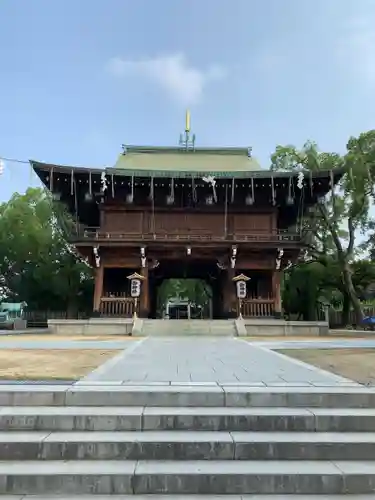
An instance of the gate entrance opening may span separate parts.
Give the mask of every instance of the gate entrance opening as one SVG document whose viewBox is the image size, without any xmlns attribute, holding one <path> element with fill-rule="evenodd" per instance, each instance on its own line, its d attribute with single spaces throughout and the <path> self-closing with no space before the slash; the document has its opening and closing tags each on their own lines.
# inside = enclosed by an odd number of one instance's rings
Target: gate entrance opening
<svg viewBox="0 0 375 500">
<path fill-rule="evenodd" d="M 214 261 L 191 259 L 182 259 L 180 260 L 163 260 L 153 272 L 149 272 L 149 278 L 148 282 L 150 299 L 150 310 L 149 317 L 154 318 L 178 316 L 176 317 L 181 318 L 185 316 L 190 318 L 194 317 L 203 319 L 223 317 L 222 277 L 219 269 Z M 165 310 L 168 304 L 168 311 Z"/>
<path fill-rule="evenodd" d="M 213 302 L 212 287 L 204 280 L 188 278 L 190 279 L 168 279 L 164 280 L 157 290 L 157 306 L 156 317 L 168 319 L 210 319 L 214 316 L 212 306 Z"/>
</svg>

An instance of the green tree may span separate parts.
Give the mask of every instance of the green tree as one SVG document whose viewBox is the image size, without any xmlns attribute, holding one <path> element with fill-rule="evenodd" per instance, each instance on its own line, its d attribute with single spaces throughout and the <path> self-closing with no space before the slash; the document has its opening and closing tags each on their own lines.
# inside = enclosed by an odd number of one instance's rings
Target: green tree
<svg viewBox="0 0 375 500">
<path fill-rule="evenodd" d="M 212 291 L 210 286 L 208 286 L 204 280 L 196 279 L 170 279 L 163 282 L 158 291 L 158 308 L 160 312 L 165 306 L 169 299 L 178 297 L 182 299 L 187 300 L 192 304 L 203 307 L 207 305 L 212 296 Z"/>
<path fill-rule="evenodd" d="M 318 261 L 313 261 L 306 263 L 302 263 L 285 272 L 283 298 L 284 309 L 286 313 L 301 316 L 306 320 L 317 320 L 322 303 L 329 304 L 336 308 L 342 308 L 342 325 L 349 324 L 350 302 L 342 277 L 341 271 L 337 261 L 332 258 L 326 260 L 322 263 Z M 359 298 L 366 298 L 368 288 L 375 282 L 375 264 L 367 260 L 358 260 L 351 263 L 353 285 Z"/>
<path fill-rule="evenodd" d="M 180 296 L 183 296 L 193 304 L 197 306 L 203 306 L 207 305 L 209 301 L 212 297 L 212 292 L 211 288 L 204 280 L 200 279 L 185 279 L 180 281 Z"/>
<path fill-rule="evenodd" d="M 15 193 L 9 201 L 0 205 L 0 273 L 3 299 L 27 302 L 29 309 L 52 310 L 66 310 L 72 314 L 78 309 L 86 307 L 92 290 L 92 272 L 88 265 L 80 258 L 66 240 L 66 236 L 72 221 L 62 205 L 54 202 L 48 193 L 42 189 L 28 189 L 24 195 Z"/>
<path fill-rule="evenodd" d="M 284 311 L 288 315 L 296 315 L 306 321 L 313 321 L 317 319 L 317 314 L 319 307 L 319 300 L 321 296 L 321 288 L 324 270 L 323 266 L 316 261 L 311 263 L 303 263 L 290 269 L 284 273 L 284 277 L 282 297 Z"/>
<path fill-rule="evenodd" d="M 355 255 L 355 243 L 357 232 L 365 232 L 371 223 L 370 212 L 370 200 L 373 194 L 375 170 L 375 131 L 370 131 L 348 141 L 346 154 L 342 156 L 338 154 L 319 152 L 315 144 L 307 143 L 301 151 L 292 146 L 278 147 L 272 157 L 271 170 L 296 171 L 300 170 L 315 171 L 331 171 L 336 168 L 340 167 L 344 170 L 344 175 L 336 188 L 315 206 L 314 212 L 305 217 L 303 222 L 305 229 L 309 230 L 313 237 L 308 246 L 308 259 L 319 262 L 327 267 L 332 265 L 332 259 L 337 262 L 343 285 L 344 294 L 354 309 L 357 322 L 361 322 L 363 316 L 361 304 L 353 283 L 353 263 Z"/>
</svg>

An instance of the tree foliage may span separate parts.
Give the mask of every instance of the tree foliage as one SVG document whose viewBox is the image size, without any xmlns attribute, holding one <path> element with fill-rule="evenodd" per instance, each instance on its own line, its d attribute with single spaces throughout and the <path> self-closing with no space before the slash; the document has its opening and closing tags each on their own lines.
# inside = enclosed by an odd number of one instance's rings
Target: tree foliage
<svg viewBox="0 0 375 500">
<path fill-rule="evenodd" d="M 66 241 L 66 232 L 72 223 L 63 206 L 54 202 L 48 193 L 40 189 L 28 189 L 24 195 L 15 193 L 9 201 L 0 205 L 0 276 L 3 300 L 25 301 L 30 309 L 68 311 L 72 313 L 76 310 L 89 307 L 93 283 L 91 270 Z"/>
<path fill-rule="evenodd" d="M 342 278 L 340 267 L 335 259 L 331 257 L 324 262 L 314 261 L 306 262 L 292 268 L 285 273 L 283 292 L 283 305 L 286 315 L 296 317 L 308 321 L 323 319 L 323 307 L 327 305 L 342 311 L 342 324 L 346 326 L 349 322 L 350 305 Z M 352 262 L 352 280 L 355 291 L 360 300 L 365 300 L 373 296 L 371 288 L 375 281 L 375 263 L 365 259 Z"/>
<path fill-rule="evenodd" d="M 343 175 L 336 188 L 322 200 L 317 203 L 312 213 L 304 216 L 303 224 L 313 237 L 308 245 L 308 261 L 318 262 L 326 271 L 336 265 L 339 279 L 341 283 L 340 290 L 344 296 L 344 301 L 351 304 L 356 314 L 358 323 L 362 320 L 363 315 L 360 301 L 353 282 L 353 265 L 356 249 L 355 245 L 358 234 L 366 232 L 372 223 L 370 209 L 375 177 L 375 130 L 362 134 L 357 138 L 353 137 L 348 141 L 346 153 L 342 155 L 335 153 L 319 152 L 315 143 L 308 142 L 300 151 L 293 146 L 277 147 L 272 157 L 271 170 L 278 170 L 291 171 L 299 170 L 331 172 L 342 168 Z"/>
<path fill-rule="evenodd" d="M 170 279 L 164 281 L 160 287 L 158 293 L 158 307 L 159 311 L 165 308 L 168 300 L 178 298 L 184 300 L 188 300 L 192 305 L 197 306 L 206 307 L 212 296 L 212 289 L 204 280 L 196 279 Z"/>
</svg>

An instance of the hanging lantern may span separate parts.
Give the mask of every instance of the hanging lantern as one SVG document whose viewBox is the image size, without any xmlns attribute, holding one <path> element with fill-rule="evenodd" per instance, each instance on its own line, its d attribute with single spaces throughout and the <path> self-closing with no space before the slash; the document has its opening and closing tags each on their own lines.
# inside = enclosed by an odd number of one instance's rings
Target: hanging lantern
<svg viewBox="0 0 375 500">
<path fill-rule="evenodd" d="M 246 298 L 247 290 L 246 282 L 244 281 L 238 281 L 236 284 L 236 288 L 237 296 L 239 299 L 243 299 Z"/>
<path fill-rule="evenodd" d="M 135 183 L 134 182 L 134 176 L 133 174 L 131 181 L 131 191 L 126 196 L 126 203 L 131 204 L 134 202 L 134 187 Z"/>
<path fill-rule="evenodd" d="M 137 298 L 140 296 L 141 290 L 141 281 L 138 279 L 132 279 L 131 282 L 131 295 L 133 298 Z"/>
<path fill-rule="evenodd" d="M 140 275 L 137 273 L 133 273 L 132 275 L 128 276 L 129 281 L 130 280 L 131 284 L 130 291 L 131 295 L 134 299 L 138 299 L 140 297 L 141 293 L 141 284 L 144 279 L 145 279 L 144 276 Z"/>
<path fill-rule="evenodd" d="M 288 186 L 288 194 L 286 198 L 286 204 L 290 206 L 294 204 L 294 198 L 292 194 L 292 179 L 290 176 Z"/>
<path fill-rule="evenodd" d="M 243 274 L 241 274 L 233 278 L 234 283 L 235 281 L 236 287 L 236 294 L 238 299 L 245 299 L 247 294 L 247 283 L 250 279 L 249 277 Z"/>
<path fill-rule="evenodd" d="M 290 206 L 294 204 L 294 200 L 292 196 L 287 196 L 286 200 L 286 204 Z"/>
<path fill-rule="evenodd" d="M 245 201 L 246 205 L 253 205 L 254 203 L 254 199 L 250 194 L 246 197 Z"/>
</svg>

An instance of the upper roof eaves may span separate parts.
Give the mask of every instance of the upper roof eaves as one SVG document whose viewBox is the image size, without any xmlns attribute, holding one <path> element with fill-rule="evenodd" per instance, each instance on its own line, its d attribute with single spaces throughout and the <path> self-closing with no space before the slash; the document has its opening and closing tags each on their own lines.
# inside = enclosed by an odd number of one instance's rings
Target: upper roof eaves
<svg viewBox="0 0 375 500">
<path fill-rule="evenodd" d="M 212 154 L 244 156 L 249 156 L 249 149 L 251 152 L 251 148 L 237 147 L 197 147 L 185 149 L 183 146 L 146 146 L 124 145 L 123 146 L 125 154 L 132 153 L 162 154 L 174 154 L 178 153 L 185 154 Z"/>
</svg>

